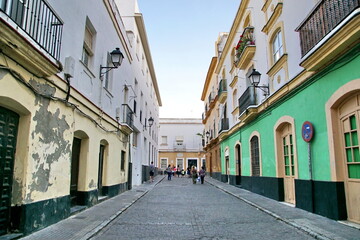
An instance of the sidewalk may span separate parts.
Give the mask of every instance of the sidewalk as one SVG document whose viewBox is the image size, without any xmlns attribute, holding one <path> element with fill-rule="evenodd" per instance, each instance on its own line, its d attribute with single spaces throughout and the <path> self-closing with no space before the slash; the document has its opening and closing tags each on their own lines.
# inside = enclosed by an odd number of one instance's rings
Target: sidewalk
<svg viewBox="0 0 360 240">
<path fill-rule="evenodd" d="M 307 233 L 317 239 L 324 239 L 322 240 L 335 239 L 337 240 L 344 239 L 360 240 L 360 225 L 344 221 L 342 222 L 335 221 L 325 217 L 320 216 L 284 203 L 276 201 L 240 188 L 215 180 L 209 177 L 205 178 L 208 183 L 241 200 L 249 204 L 281 221 Z"/>
<path fill-rule="evenodd" d="M 113 220 L 148 192 L 155 186 L 164 179 L 164 175 L 159 175 L 154 178 L 154 182 L 150 183 L 145 183 L 139 186 L 133 187 L 132 189 L 100 203 L 79 213 L 50 226 L 25 237 L 20 239 L 27 240 L 84 240 L 89 239 L 106 226 Z"/>
<path fill-rule="evenodd" d="M 44 229 L 34 233 L 21 239 L 28 240 L 45 240 L 50 239 L 54 240 L 85 239 L 89 239 L 102 229 L 139 199 L 152 189 L 166 177 L 159 175 L 155 179 L 153 183 L 145 183 L 110 199 L 96 205 L 86 210 L 61 221 Z M 359 225 L 349 226 L 341 223 L 285 204 L 253 193 L 243 189 L 206 177 L 206 182 L 266 213 L 281 221 L 305 232 L 317 239 L 334 239 L 338 240 L 343 239 L 360 239 L 360 230 Z"/>
</svg>

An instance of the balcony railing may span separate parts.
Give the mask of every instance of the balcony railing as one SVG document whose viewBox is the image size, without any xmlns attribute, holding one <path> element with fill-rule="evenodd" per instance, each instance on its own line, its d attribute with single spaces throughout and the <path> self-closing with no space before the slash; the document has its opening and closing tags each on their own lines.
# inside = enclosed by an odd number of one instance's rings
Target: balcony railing
<svg viewBox="0 0 360 240">
<path fill-rule="evenodd" d="M 176 142 L 175 142 L 173 146 L 175 151 L 184 151 L 186 148 L 186 144 L 180 144 Z"/>
<path fill-rule="evenodd" d="M 219 133 L 225 130 L 228 130 L 229 128 L 229 119 L 227 118 L 222 118 L 219 125 Z"/>
<path fill-rule="evenodd" d="M 360 6 L 360 0 L 322 0 L 313 10 L 310 14 L 296 30 L 300 33 L 301 49 L 302 57 L 311 50 L 322 39 L 340 23 L 354 10 Z"/>
<path fill-rule="evenodd" d="M 126 104 L 122 104 L 123 109 L 122 122 L 123 123 L 124 123 L 133 128 L 134 117 L 133 112 L 129 105 Z"/>
<path fill-rule="evenodd" d="M 219 84 L 218 95 L 221 95 L 221 93 L 226 92 L 227 92 L 227 81 L 226 79 L 222 79 Z"/>
<path fill-rule="evenodd" d="M 215 93 L 214 92 L 210 92 L 208 98 L 208 102 L 210 106 L 211 104 L 211 102 L 212 104 L 215 98 Z"/>
<path fill-rule="evenodd" d="M 255 46 L 254 31 L 254 27 L 246 27 L 243 32 L 243 33 L 240 37 L 240 39 L 237 44 L 236 49 L 236 55 L 235 62 L 236 66 L 238 64 L 245 49 L 249 46 Z"/>
<path fill-rule="evenodd" d="M 227 97 L 227 81 L 226 79 L 222 79 L 219 83 L 218 92 L 218 100 L 220 103 L 224 103 Z"/>
<path fill-rule="evenodd" d="M 62 34 L 63 22 L 56 14 L 45 0 L 14 0 L 10 1 L 0 1 L 0 11 L 7 15 L 15 23 L 44 50 L 58 61 L 60 57 L 61 38 Z"/>
<path fill-rule="evenodd" d="M 246 90 L 241 96 L 238 101 L 239 105 L 239 113 L 241 116 L 241 113 L 245 111 L 248 107 L 252 105 L 256 105 L 255 87 L 253 86 L 251 86 L 246 89 Z"/>
</svg>

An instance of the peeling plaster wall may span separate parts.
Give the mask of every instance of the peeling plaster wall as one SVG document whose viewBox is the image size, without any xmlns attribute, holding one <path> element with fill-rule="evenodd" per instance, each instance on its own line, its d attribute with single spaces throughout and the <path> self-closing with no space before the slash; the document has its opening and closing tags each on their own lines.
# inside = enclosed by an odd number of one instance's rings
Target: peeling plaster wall
<svg viewBox="0 0 360 240">
<path fill-rule="evenodd" d="M 72 123 L 72 112 L 60 102 L 55 102 L 45 98 L 37 96 L 34 100 L 34 104 L 35 110 L 32 117 L 30 137 L 31 143 L 29 150 L 30 159 L 27 170 L 27 178 L 26 195 L 24 201 L 26 203 L 51 198 L 68 195 L 70 182 L 70 163 L 71 155 L 72 133 L 70 127 Z M 44 94 L 54 96 L 56 89 L 45 83 L 40 83 L 32 79 L 30 83 L 35 89 Z"/>
<path fill-rule="evenodd" d="M 82 114 L 60 101 L 51 100 L 35 94 L 27 87 L 5 70 L 0 69 L 0 104 L 20 114 L 16 154 L 15 159 L 12 198 L 12 206 L 19 206 L 51 199 L 57 199 L 70 194 L 71 155 L 73 138 L 76 131 L 81 131 L 87 135 L 82 146 L 88 146 L 84 150 L 84 158 L 80 164 L 82 171 L 79 175 L 78 191 L 97 191 L 98 175 L 99 148 L 102 140 L 107 142 L 106 158 L 103 168 L 103 186 L 112 186 L 127 183 L 128 159 L 126 153 L 125 166 L 125 171 L 120 170 L 121 151 L 128 153 L 128 143 L 123 141 L 128 137 L 122 133 L 117 134 L 105 132 Z M 49 96 L 64 98 L 65 93 L 50 82 L 60 81 L 55 77 L 49 82 L 35 77 L 9 60 L 7 64 L 18 73 L 35 89 L 42 94 Z M 79 105 L 82 110 L 86 109 L 93 119 L 99 120 L 101 114 L 97 108 L 88 102 L 69 99 L 73 103 Z M 117 129 L 105 121 L 101 121 L 107 129 Z M 0 58 L 0 64 L 5 64 Z"/>
</svg>

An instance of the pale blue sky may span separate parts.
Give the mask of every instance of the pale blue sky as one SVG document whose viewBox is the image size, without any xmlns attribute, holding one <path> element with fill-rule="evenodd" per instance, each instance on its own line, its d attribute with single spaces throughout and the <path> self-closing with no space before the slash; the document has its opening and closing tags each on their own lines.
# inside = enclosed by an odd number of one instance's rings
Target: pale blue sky
<svg viewBox="0 0 360 240">
<path fill-rule="evenodd" d="M 175 118 L 182 117 L 201 118 L 201 115 L 204 110 L 204 105 L 201 100 L 201 96 L 207 72 L 211 59 L 215 54 L 215 43 L 220 32 L 229 32 L 240 2 L 239 0 L 138 0 L 139 8 L 143 15 L 160 92 L 163 105 L 160 109 L 160 118 Z"/>
</svg>

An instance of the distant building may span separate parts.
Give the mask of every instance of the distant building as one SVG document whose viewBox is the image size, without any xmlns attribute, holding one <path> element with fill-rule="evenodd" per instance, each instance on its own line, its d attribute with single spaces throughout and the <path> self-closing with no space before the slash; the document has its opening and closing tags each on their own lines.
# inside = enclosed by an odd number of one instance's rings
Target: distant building
<svg viewBox="0 0 360 240">
<path fill-rule="evenodd" d="M 158 166 L 161 170 L 165 170 L 168 165 L 179 167 L 181 170 L 194 165 L 199 170 L 202 166 L 206 166 L 202 143 L 203 139 L 203 130 L 204 128 L 201 119 L 185 118 L 160 118 L 159 143 L 159 153 Z"/>
</svg>

